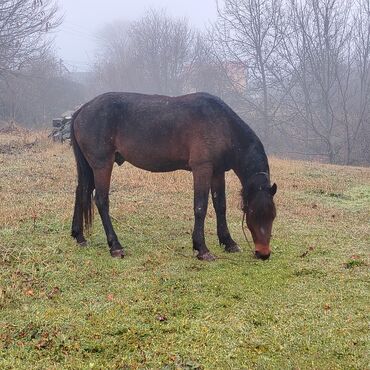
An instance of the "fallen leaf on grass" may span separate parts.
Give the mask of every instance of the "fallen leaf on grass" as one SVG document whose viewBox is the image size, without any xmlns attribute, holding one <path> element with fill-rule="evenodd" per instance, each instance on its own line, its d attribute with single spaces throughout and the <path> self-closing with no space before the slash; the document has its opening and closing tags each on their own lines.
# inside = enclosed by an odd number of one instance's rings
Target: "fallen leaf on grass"
<svg viewBox="0 0 370 370">
<path fill-rule="evenodd" d="M 34 291 L 31 289 L 27 290 L 24 294 L 27 296 L 31 296 L 30 297 L 34 296 Z"/>
<path fill-rule="evenodd" d="M 46 333 L 48 332 L 42 334 L 42 337 L 36 345 L 36 348 L 40 350 L 41 349 L 43 349 L 47 347 L 50 341 L 49 334 L 50 333 Z"/>
<path fill-rule="evenodd" d="M 48 293 L 47 297 L 50 299 L 54 298 L 56 296 L 61 293 L 61 289 L 59 287 L 55 287 Z"/>
<path fill-rule="evenodd" d="M 41 340 L 36 344 L 36 348 L 40 350 L 41 349 L 46 348 L 48 343 L 48 340 L 43 339 Z"/>
<path fill-rule="evenodd" d="M 309 249 L 299 256 L 302 258 L 306 257 L 309 253 L 310 252 L 314 250 L 315 248 L 314 246 L 310 246 Z"/>
</svg>

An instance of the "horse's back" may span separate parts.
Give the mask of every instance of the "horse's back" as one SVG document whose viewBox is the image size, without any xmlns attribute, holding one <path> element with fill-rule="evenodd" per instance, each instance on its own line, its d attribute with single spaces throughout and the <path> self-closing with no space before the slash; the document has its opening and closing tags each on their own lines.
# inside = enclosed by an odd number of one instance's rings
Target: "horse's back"
<svg viewBox="0 0 370 370">
<path fill-rule="evenodd" d="M 75 119 L 74 126 L 77 140 L 88 152 L 87 157 L 95 157 L 98 162 L 104 159 L 111 160 L 118 156 L 138 167 L 153 171 L 169 171 L 177 169 L 191 169 L 193 164 L 218 161 L 231 147 L 231 134 L 229 125 L 222 111 L 222 106 L 217 98 L 205 93 L 198 93 L 175 97 L 129 93 L 107 93 L 97 97 L 85 105 L 80 111 Z"/>
</svg>

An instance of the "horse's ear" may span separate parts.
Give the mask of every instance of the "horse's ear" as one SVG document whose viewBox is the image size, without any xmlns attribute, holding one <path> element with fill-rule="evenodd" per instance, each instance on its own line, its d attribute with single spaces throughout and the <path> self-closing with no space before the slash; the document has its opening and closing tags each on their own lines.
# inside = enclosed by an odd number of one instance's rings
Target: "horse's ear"
<svg viewBox="0 0 370 370">
<path fill-rule="evenodd" d="M 277 186 L 275 182 L 271 187 L 270 189 L 270 193 L 273 197 L 275 195 L 277 191 Z"/>
</svg>

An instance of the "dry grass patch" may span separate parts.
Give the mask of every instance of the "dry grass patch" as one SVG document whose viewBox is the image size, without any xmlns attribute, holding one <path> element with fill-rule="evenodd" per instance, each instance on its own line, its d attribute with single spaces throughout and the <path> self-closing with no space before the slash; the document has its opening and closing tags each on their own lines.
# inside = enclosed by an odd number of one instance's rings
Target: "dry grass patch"
<svg viewBox="0 0 370 370">
<path fill-rule="evenodd" d="M 117 232 L 129 255 L 122 262 L 110 258 L 100 220 L 96 217 L 88 248 L 79 249 L 69 237 L 75 185 L 75 166 L 72 151 L 68 144 L 53 144 L 44 133 L 28 133 L 29 136 L 0 134 L 0 145 L 15 142 L 21 150 L 10 153 L 0 153 L 0 368 L 101 369 L 226 369 L 258 368 L 269 369 L 365 369 L 368 363 L 368 275 L 369 258 L 370 170 L 366 168 L 345 167 L 271 159 L 272 178 L 278 185 L 277 201 L 278 216 L 274 228 L 272 260 L 267 262 L 256 261 L 249 252 L 241 231 L 240 185 L 234 173 L 227 174 L 228 219 L 231 232 L 246 252 L 236 255 L 227 255 L 218 247 L 214 213 L 210 202 L 206 228 L 206 237 L 210 249 L 221 258 L 214 263 L 201 263 L 191 255 L 191 232 L 193 224 L 192 175 L 182 171 L 166 174 L 152 174 L 125 164 L 114 169 L 111 191 L 111 211 Z M 37 144 L 29 148 L 23 144 L 37 140 Z"/>
</svg>

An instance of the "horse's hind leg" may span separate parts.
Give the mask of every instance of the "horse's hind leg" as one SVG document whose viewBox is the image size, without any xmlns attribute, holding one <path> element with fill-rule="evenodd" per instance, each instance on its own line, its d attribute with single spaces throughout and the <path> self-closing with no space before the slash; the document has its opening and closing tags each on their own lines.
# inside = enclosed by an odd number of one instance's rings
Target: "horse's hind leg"
<svg viewBox="0 0 370 370">
<path fill-rule="evenodd" d="M 200 167 L 193 168 L 194 192 L 194 213 L 195 221 L 193 235 L 192 234 L 193 242 L 193 249 L 198 251 L 197 258 L 201 260 L 214 260 L 215 258 L 209 251 L 205 243 L 204 226 L 205 217 L 207 212 L 208 200 L 212 174 L 212 167 L 208 166 L 202 166 Z"/>
<path fill-rule="evenodd" d="M 99 213 L 101 217 L 104 229 L 107 237 L 107 241 L 109 246 L 112 257 L 123 258 L 124 256 L 124 252 L 121 245 L 118 240 L 117 236 L 114 230 L 109 213 L 109 192 L 111 176 L 113 165 L 112 163 L 104 168 L 94 169 L 95 189 L 95 200 Z"/>
<path fill-rule="evenodd" d="M 78 184 L 76 190 L 75 203 L 73 219 L 72 224 L 72 237 L 76 238 L 77 243 L 83 246 L 86 245 L 86 240 L 83 234 L 83 210 L 82 201 L 83 193 L 83 189 L 81 184 Z"/>
<path fill-rule="evenodd" d="M 217 233 L 220 244 L 225 246 L 225 251 L 230 252 L 239 252 L 240 249 L 233 239 L 232 239 L 227 225 L 226 216 L 226 206 L 225 183 L 225 174 L 226 173 L 222 172 L 214 175 L 213 174 L 211 188 L 212 197 L 214 208 L 216 212 L 217 222 Z"/>
</svg>

